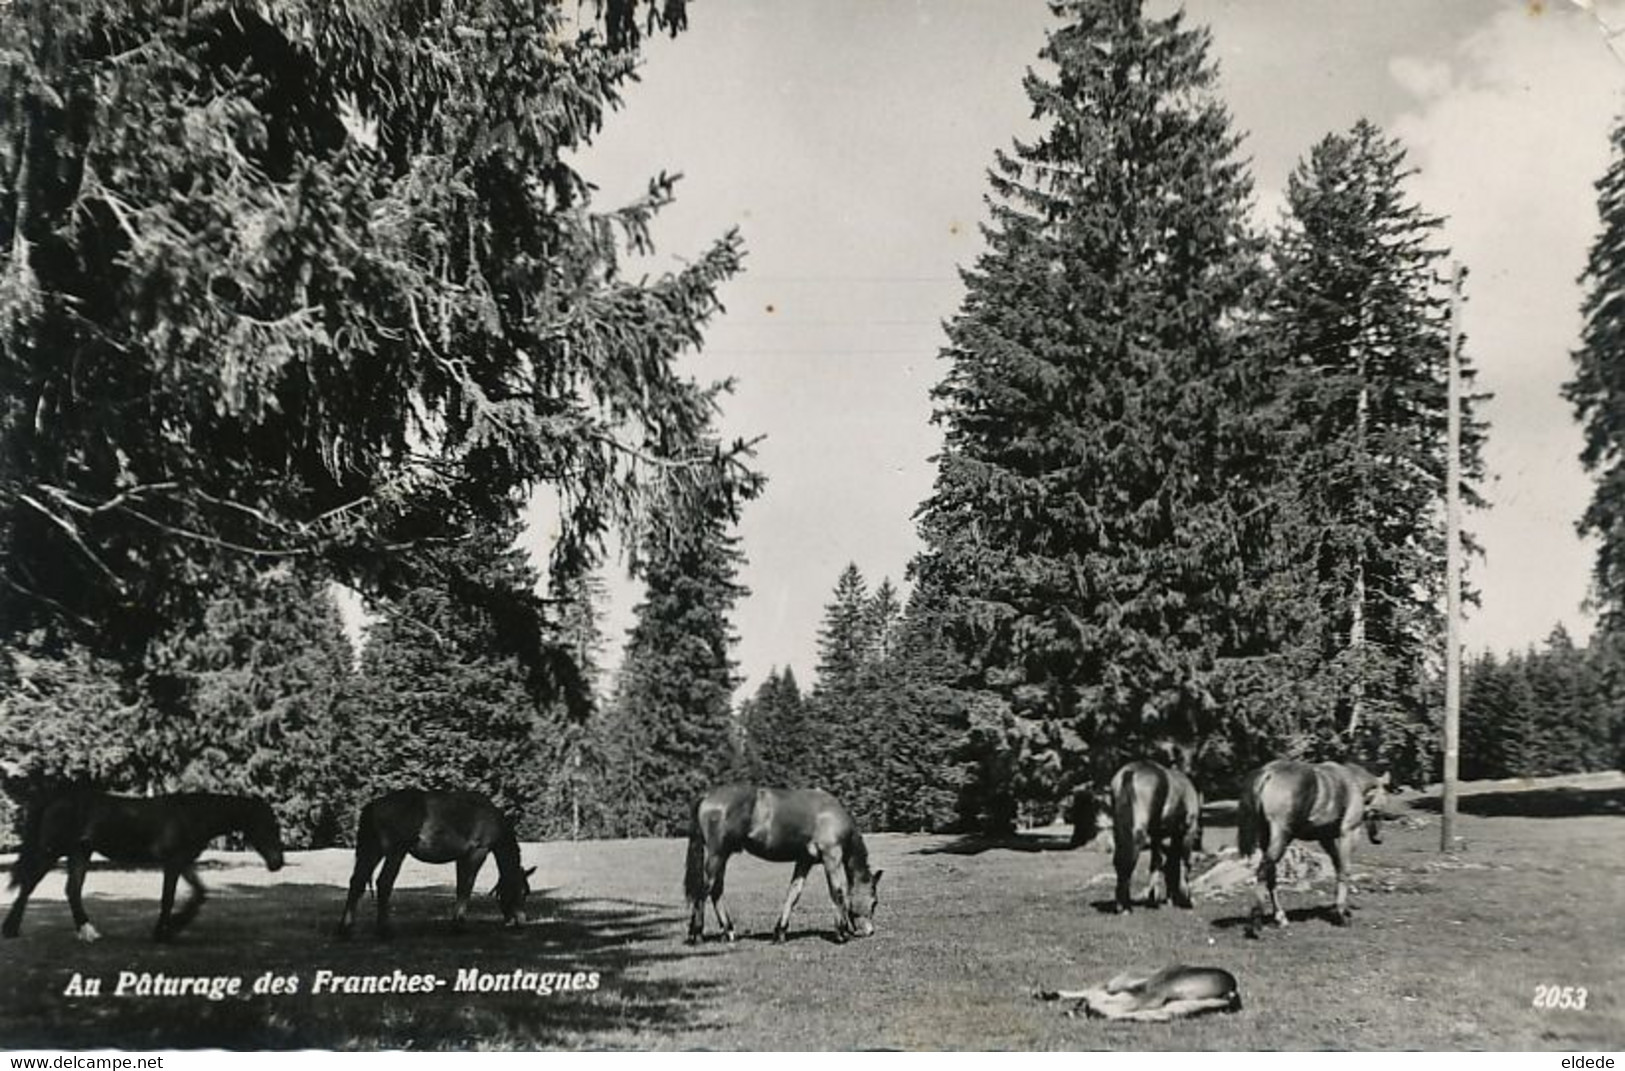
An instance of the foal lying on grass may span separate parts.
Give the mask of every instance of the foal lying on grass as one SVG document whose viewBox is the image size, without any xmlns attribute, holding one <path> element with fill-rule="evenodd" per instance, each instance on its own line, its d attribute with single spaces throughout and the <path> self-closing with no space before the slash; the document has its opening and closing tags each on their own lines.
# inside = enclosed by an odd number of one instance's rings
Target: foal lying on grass
<svg viewBox="0 0 1625 1071">
<path fill-rule="evenodd" d="M 1080 1011 L 1088 1017 L 1159 1022 L 1217 1012 L 1233 1012 L 1240 1009 L 1241 1001 L 1237 981 L 1231 973 L 1220 968 L 1173 965 L 1149 975 L 1120 974 L 1103 985 L 1075 991 L 1039 991 L 1034 995 L 1041 1000 L 1074 1000 L 1078 1002 L 1068 1014 L 1076 1016 Z"/>
</svg>

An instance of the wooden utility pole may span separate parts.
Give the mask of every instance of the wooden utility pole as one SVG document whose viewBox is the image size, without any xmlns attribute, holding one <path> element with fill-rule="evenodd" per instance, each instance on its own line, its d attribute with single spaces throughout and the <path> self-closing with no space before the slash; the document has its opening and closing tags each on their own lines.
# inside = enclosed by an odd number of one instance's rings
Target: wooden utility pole
<svg viewBox="0 0 1625 1071">
<path fill-rule="evenodd" d="M 1452 264 L 1447 367 L 1448 390 L 1446 492 L 1446 601 L 1447 605 L 1445 675 L 1444 743 L 1441 812 L 1441 852 L 1451 852 L 1455 846 L 1454 832 L 1457 809 L 1461 667 L 1461 650 L 1459 632 L 1461 594 L 1460 493 L 1460 457 L 1462 393 L 1459 367 L 1461 295 L 1464 272 L 1459 264 Z"/>
</svg>

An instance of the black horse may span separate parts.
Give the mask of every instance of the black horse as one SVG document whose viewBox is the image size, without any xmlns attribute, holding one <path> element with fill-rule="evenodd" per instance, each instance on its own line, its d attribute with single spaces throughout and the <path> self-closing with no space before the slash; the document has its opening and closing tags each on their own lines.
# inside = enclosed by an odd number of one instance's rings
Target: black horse
<svg viewBox="0 0 1625 1071">
<path fill-rule="evenodd" d="M 1238 803 L 1238 846 L 1243 857 L 1262 852 L 1258 869 L 1259 887 L 1247 934 L 1256 937 L 1265 913 L 1284 927 L 1288 920 L 1276 897 L 1276 866 L 1293 839 L 1316 840 L 1331 858 L 1336 870 L 1336 898 L 1331 920 L 1342 926 L 1350 920 L 1348 901 L 1348 870 L 1353 846 L 1362 823 L 1372 844 L 1381 843 L 1380 823 L 1389 776 L 1376 777 L 1358 765 L 1328 762 L 1313 765 L 1291 760 L 1274 760 L 1247 776 Z"/>
<path fill-rule="evenodd" d="M 378 936 L 390 937 L 389 902 L 393 886 L 406 855 L 431 864 L 457 863 L 455 924 L 462 925 L 476 878 L 488 854 L 495 855 L 499 876 L 495 890 L 508 926 L 525 924 L 524 904 L 531 890 L 527 879 L 535 868 L 522 869 L 518 842 L 511 822 L 488 798 L 475 792 L 403 789 L 371 801 L 361 811 L 356 841 L 356 860 L 338 932 L 346 937 L 353 928 L 355 909 L 381 859 L 385 863 L 376 883 Z"/>
<path fill-rule="evenodd" d="M 813 864 L 822 862 L 837 915 L 836 939 L 872 935 L 878 884 L 883 872 L 869 870 L 866 846 L 848 810 L 830 794 L 817 789 L 789 790 L 735 785 L 714 788 L 694 803 L 684 886 L 693 907 L 687 941 L 695 944 L 704 934 L 706 896 L 710 897 L 727 940 L 735 940 L 734 927 L 722 901 L 727 858 L 741 849 L 768 861 L 794 863 L 794 874 L 774 935 L 779 943 L 787 937 L 789 919 Z"/>
<path fill-rule="evenodd" d="M 17 937 L 29 895 L 61 856 L 68 856 L 67 897 L 79 939 L 90 942 L 101 936 L 88 919 L 82 900 L 82 889 L 92 853 L 99 853 L 115 863 L 162 867 L 164 876 L 159 917 L 153 939 L 166 942 L 193 920 L 207 895 L 193 864 L 214 837 L 241 832 L 273 872 L 283 867 L 284 857 L 277 820 L 269 805 L 257 798 L 203 793 L 188 793 L 148 798 L 127 798 L 82 790 L 47 801 L 31 814 L 19 854 L 12 870 L 11 884 L 19 890 L 0 932 L 5 937 Z M 178 913 L 173 909 L 178 879 L 186 880 L 191 894 Z"/>
</svg>

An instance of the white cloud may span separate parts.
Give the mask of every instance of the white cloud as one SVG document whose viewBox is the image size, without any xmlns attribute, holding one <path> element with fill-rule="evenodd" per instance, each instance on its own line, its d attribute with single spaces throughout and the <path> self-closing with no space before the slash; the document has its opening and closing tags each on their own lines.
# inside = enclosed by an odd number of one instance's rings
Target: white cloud
<svg viewBox="0 0 1625 1071">
<path fill-rule="evenodd" d="M 1402 88 L 1418 98 L 1443 96 L 1451 87 L 1451 69 L 1449 64 L 1437 59 L 1425 59 L 1413 56 L 1399 56 L 1389 62 L 1389 72 Z"/>
<path fill-rule="evenodd" d="M 1465 322 L 1469 351 L 1482 371 L 1483 385 L 1497 396 L 1486 408 L 1491 425 L 1487 456 L 1495 481 L 1490 489 L 1491 511 L 1471 521 L 1486 547 L 1487 561 L 1475 569 L 1485 602 L 1468 626 L 1469 643 L 1494 648 L 1520 647 L 1561 619 L 1581 636 L 1588 630 L 1578 611 L 1589 579 L 1592 552 L 1575 537 L 1573 525 L 1589 498 L 1591 484 L 1579 468 L 1580 435 L 1559 389 L 1570 374 L 1570 352 L 1578 340 L 1580 291 L 1576 282 L 1597 224 L 1593 183 L 1607 165 L 1607 135 L 1625 85 L 1625 68 L 1611 56 L 1595 25 L 1578 12 L 1561 9 L 1536 17 L 1521 8 L 1503 10 L 1463 41 L 1446 67 L 1439 56 L 1394 62 L 1389 70 L 1418 97 L 1417 106 L 1391 125 L 1421 170 L 1411 189 L 1426 209 L 1447 216 L 1446 239 L 1470 271 Z"/>
</svg>

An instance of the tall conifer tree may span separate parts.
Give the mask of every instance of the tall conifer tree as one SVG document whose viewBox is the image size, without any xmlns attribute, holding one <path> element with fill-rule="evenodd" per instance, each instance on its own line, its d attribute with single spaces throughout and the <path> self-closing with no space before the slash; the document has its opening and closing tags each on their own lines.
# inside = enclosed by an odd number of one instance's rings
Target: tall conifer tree
<svg viewBox="0 0 1625 1071">
<path fill-rule="evenodd" d="M 729 615 L 747 591 L 735 578 L 744 559 L 732 528 L 738 518 L 735 504 L 718 497 L 710 502 L 702 521 L 683 541 L 654 540 L 641 548 L 647 585 L 617 679 L 612 718 L 631 766 L 620 771 L 631 830 L 667 836 L 687 831 L 689 805 L 708 787 L 739 771 L 731 698 L 739 680 L 730 650 L 736 641 Z"/>
<path fill-rule="evenodd" d="M 1597 184 L 1600 228 L 1580 280 L 1587 290 L 1581 313 L 1585 319 L 1580 348 L 1573 354 L 1575 377 L 1565 385 L 1565 396 L 1573 405 L 1586 435 L 1581 461 L 1597 482 L 1590 503 L 1578 524 L 1580 533 L 1597 539 L 1592 591 L 1605 631 L 1625 629 L 1625 317 L 1620 314 L 1625 297 L 1625 118 L 1612 131 L 1612 159 L 1606 172 Z"/>
<path fill-rule="evenodd" d="M 951 597 L 952 632 L 978 691 L 972 729 L 987 750 L 979 778 L 1022 780 L 1021 795 L 1057 794 L 1069 779 L 1103 772 L 1126 754 L 1186 749 L 1209 728 L 1213 705 L 1207 679 L 1216 658 L 1252 650 L 1254 627 L 1242 609 L 1252 531 L 1266 524 L 1260 458 L 1269 452 L 1260 402 L 1264 383 L 1240 342 L 1259 275 L 1258 243 L 1245 226 L 1251 186 L 1227 112 L 1217 99 L 1207 31 L 1188 27 L 1182 15 L 1148 19 L 1139 0 L 1074 0 L 1053 5 L 1061 20 L 1040 54 L 1053 71 L 1029 74 L 1024 85 L 1044 132 L 995 159 L 987 250 L 965 277 L 969 292 L 949 330 L 948 373 L 935 392 L 946 439 L 934 492 L 921 509 L 927 551 L 916 567 L 917 578 Z M 1016 816 L 1008 804 L 981 808 L 991 825 L 1009 825 Z"/>
<path fill-rule="evenodd" d="M 1442 508 L 1446 467 L 1448 293 L 1438 236 L 1443 221 L 1427 215 L 1405 195 L 1404 182 L 1411 173 L 1402 146 L 1363 120 L 1349 132 L 1323 138 L 1288 179 L 1288 211 L 1273 253 L 1278 275 L 1272 320 L 1289 387 L 1283 410 L 1292 430 L 1288 494 L 1298 509 L 1293 523 L 1276 534 L 1292 543 L 1302 592 L 1314 594 L 1301 619 L 1313 623 L 1318 701 L 1302 705 L 1303 723 L 1296 726 L 1300 747 L 1315 757 L 1402 758 L 1411 738 L 1432 737 L 1424 687 L 1441 640 L 1445 545 Z M 1462 451 L 1464 500 L 1478 506 L 1485 430 L 1470 389 L 1465 396 Z M 1463 354 L 1463 375 L 1470 386 L 1475 372 Z M 1428 775 L 1431 764 L 1423 762 L 1406 775 Z"/>
</svg>

